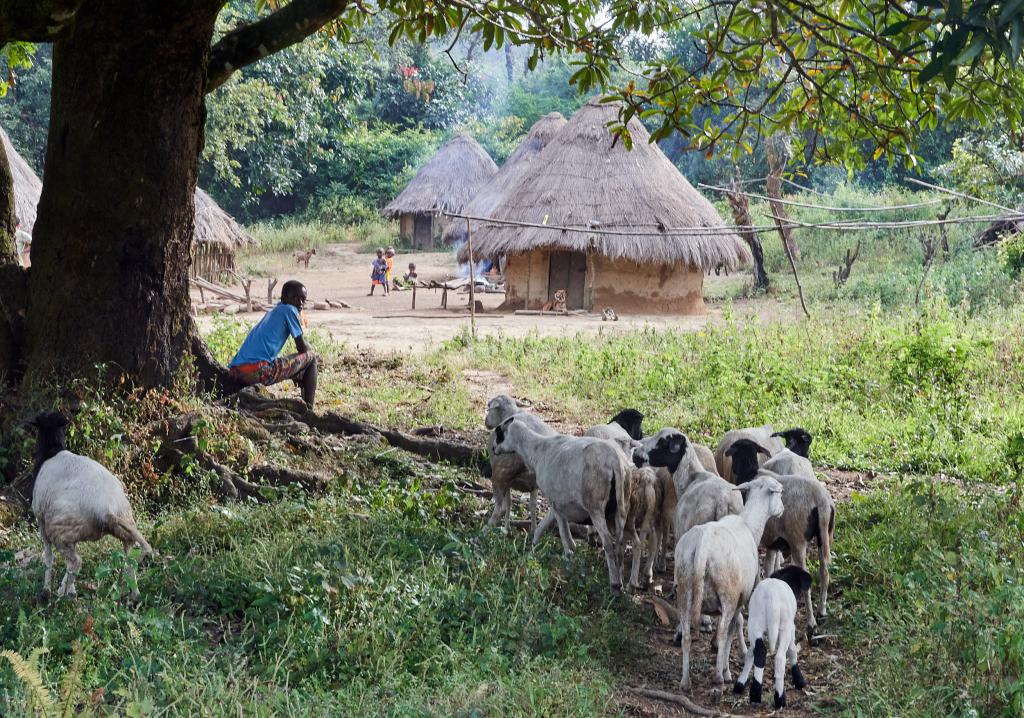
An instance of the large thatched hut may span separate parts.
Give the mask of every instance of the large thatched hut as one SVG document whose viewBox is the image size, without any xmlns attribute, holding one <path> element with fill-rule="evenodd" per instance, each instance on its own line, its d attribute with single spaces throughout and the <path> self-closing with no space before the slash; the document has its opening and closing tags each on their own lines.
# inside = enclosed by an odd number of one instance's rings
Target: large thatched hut
<svg viewBox="0 0 1024 718">
<path fill-rule="evenodd" d="M 548 143 L 568 122 L 559 112 L 552 112 L 539 119 L 530 129 L 526 136 L 509 156 L 496 173 L 462 209 L 461 213 L 481 217 L 490 217 L 492 212 L 505 196 L 509 189 L 514 186 L 529 169 L 531 161 L 538 156 Z M 464 220 L 452 222 L 445 231 L 443 237 L 445 243 L 456 245 L 465 242 L 467 237 L 466 224 Z"/>
<path fill-rule="evenodd" d="M 190 277 L 202 277 L 210 281 L 218 281 L 226 271 L 235 269 L 235 253 L 238 248 L 254 245 L 256 240 L 248 233 L 204 191 L 197 187 L 194 196 L 194 236 Z"/>
<path fill-rule="evenodd" d="M 659 149 L 636 117 L 629 122 L 634 148 L 627 151 L 621 142 L 614 143 L 606 125 L 617 117 L 617 106 L 593 101 L 582 107 L 536 158 L 527 171 L 490 212 L 490 217 L 533 226 L 481 222 L 473 224 L 474 258 L 505 257 L 506 308 L 540 308 L 559 288 L 566 291 L 568 308 L 594 310 L 609 306 L 620 312 L 647 313 L 702 313 L 704 272 L 719 266 L 734 268 L 751 260 L 748 247 L 725 227 L 714 207 L 698 193 Z M 465 245 L 459 259 L 469 258 Z"/>
<path fill-rule="evenodd" d="M 0 128 L 0 135 L 8 160 L 13 179 L 15 206 L 15 213 L 21 229 L 31 234 L 36 218 L 36 208 L 40 198 L 42 189 L 42 182 L 27 162 L 17 151 L 13 146 L 6 132 Z"/>
<path fill-rule="evenodd" d="M 398 196 L 381 211 L 386 218 L 399 219 L 401 236 L 412 239 L 413 246 L 418 249 L 431 249 L 448 224 L 443 212 L 459 212 L 497 171 L 497 167 L 485 150 L 468 135 L 459 135 L 448 142 L 426 163 Z"/>
</svg>

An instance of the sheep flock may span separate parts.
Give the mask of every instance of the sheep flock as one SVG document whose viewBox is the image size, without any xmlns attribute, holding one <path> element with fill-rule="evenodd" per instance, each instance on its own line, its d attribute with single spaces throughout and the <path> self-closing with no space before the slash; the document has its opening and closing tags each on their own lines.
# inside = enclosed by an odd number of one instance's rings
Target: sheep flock
<svg viewBox="0 0 1024 718">
<path fill-rule="evenodd" d="M 694 629 L 711 628 L 713 616 L 718 616 L 712 689 L 719 693 L 732 679 L 729 660 L 734 638 L 745 664 L 734 690 L 742 692 L 751 676 L 750 701 L 758 704 L 769 649 L 775 655 L 775 708 L 785 707 L 784 676 L 789 667 L 795 688 L 803 689 L 807 683 L 798 664 L 797 602 L 804 598 L 810 631 L 825 617 L 836 507 L 823 483 L 816 477 L 808 457 L 812 436 L 799 426 L 778 433 L 771 425 L 729 430 L 714 450 L 691 441 L 684 432 L 670 426 L 644 437 L 640 411 L 623 409 L 608 422 L 590 428 L 581 437 L 558 433 L 511 396 L 497 395 L 487 405 L 486 426 L 491 432 L 488 446 L 493 468 L 483 472 L 499 479 L 494 482 L 495 510 L 489 524 L 509 515 L 510 489 L 530 491 L 532 545 L 536 545 L 550 526 L 556 525 L 566 556 L 575 549 L 569 524 L 587 524 L 597 535 L 606 558 L 611 592 L 636 591 L 653 581 L 653 572 L 667 567 L 666 554 L 674 558 L 675 612 L 678 618 L 677 641 L 682 650 L 680 689 L 690 691 L 690 651 Z M 813 604 L 806 554 L 811 543 L 818 545 L 818 603 Z M 537 523 L 537 490 L 549 504 L 547 514 Z M 514 477 L 502 468 L 514 461 L 517 473 Z M 747 614 L 749 649 L 744 638 L 744 610 Z M 781 566 L 787 553 L 792 565 Z"/>
<path fill-rule="evenodd" d="M 596 536 L 605 558 L 611 592 L 638 591 L 653 582 L 654 572 L 666 572 L 671 557 L 677 644 L 681 647 L 680 689 L 691 690 L 690 655 L 694 631 L 712 630 L 714 616 L 719 618 L 714 635 L 715 660 L 709 687 L 718 694 L 731 681 L 730 658 L 734 638 L 745 665 L 733 689 L 742 693 L 751 677 L 750 702 L 758 703 L 769 650 L 774 654 L 774 707 L 785 707 L 785 674 L 789 668 L 795 689 L 807 685 L 796 659 L 800 642 L 826 615 L 836 506 L 808 460 L 812 436 L 800 427 L 778 432 L 770 425 L 729 430 L 715 449 L 695 443 L 681 430 L 669 426 L 645 436 L 642 429 L 643 415 L 636 409 L 622 409 L 607 423 L 588 428 L 581 437 L 558 432 L 516 399 L 501 394 L 488 401 L 484 424 L 488 432 L 488 462 L 481 473 L 491 481 L 494 506 L 486 525 L 510 524 L 512 491 L 528 492 L 533 546 L 554 526 L 566 557 L 577 550 L 572 528 Z M 44 549 L 44 595 L 49 595 L 56 548 L 67 567 L 57 595 L 75 596 L 75 578 L 81 566 L 76 544 L 112 535 L 129 551 L 141 546 L 143 557 L 154 553 L 137 527 L 121 482 L 101 465 L 67 450 L 64 437 L 68 421 L 63 415 L 48 412 L 29 422 L 37 431 L 33 508 Z M 813 602 L 806 555 L 812 542 L 818 549 L 818 602 Z M 796 630 L 797 605 L 804 600 L 808 633 Z M 127 562 L 133 600 L 136 596 L 133 561 Z"/>
</svg>

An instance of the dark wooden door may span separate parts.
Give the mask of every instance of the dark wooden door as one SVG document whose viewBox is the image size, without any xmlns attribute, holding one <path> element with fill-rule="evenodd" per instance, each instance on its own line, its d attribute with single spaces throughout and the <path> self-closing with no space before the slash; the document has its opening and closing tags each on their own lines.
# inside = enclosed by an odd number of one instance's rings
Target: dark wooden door
<svg viewBox="0 0 1024 718">
<path fill-rule="evenodd" d="M 413 242 L 416 249 L 433 249 L 433 216 L 426 214 L 418 214 L 414 216 Z"/>
<path fill-rule="evenodd" d="M 586 258 L 583 253 L 575 252 L 553 252 L 550 256 L 548 290 L 549 299 L 553 299 L 554 292 L 560 289 L 566 289 L 566 301 L 568 309 L 586 309 L 584 302 L 584 292 L 586 273 Z"/>
</svg>

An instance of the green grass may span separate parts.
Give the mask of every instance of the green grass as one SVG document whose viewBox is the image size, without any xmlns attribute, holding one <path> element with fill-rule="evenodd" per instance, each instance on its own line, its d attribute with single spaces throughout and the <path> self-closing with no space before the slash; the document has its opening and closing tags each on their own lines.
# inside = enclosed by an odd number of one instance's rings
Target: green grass
<svg viewBox="0 0 1024 718">
<path fill-rule="evenodd" d="M 37 406 L 75 402 L 81 407 L 69 442 L 121 474 L 143 516 L 142 527 L 161 556 L 140 572 L 141 606 L 121 604 L 123 559 L 112 542 L 86 545 L 81 584 L 96 583 L 77 602 L 32 603 L 42 578 L 39 562 L 18 563 L 16 552 L 40 547 L 31 526 L 23 523 L 0 541 L 0 646 L 26 656 L 41 646 L 43 682 L 55 697 L 79 641 L 85 652 L 76 702 L 103 715 L 149 716 L 306 715 L 617 715 L 623 662 L 642 661 L 645 612 L 608 594 L 601 555 L 584 547 L 567 563 L 552 540 L 531 554 L 523 541 L 480 530 L 488 506 L 454 487 L 469 474 L 370 446 L 310 452 L 254 435 L 237 418 L 196 396 L 185 375 L 174 392 L 123 395 L 83 383 L 66 392 L 19 395 L 0 419 L 0 469 L 8 478 L 30 467 L 32 440 L 15 419 Z M 388 426 L 480 429 L 482 400 L 467 387 L 464 370 L 495 372 L 551 415 L 581 426 L 603 421 L 625 405 L 642 409 L 649 429 L 671 424 L 712 445 L 727 428 L 767 422 L 810 429 L 816 465 L 864 471 L 869 487 L 838 506 L 828 647 L 802 649 L 838 655 L 838 685 L 814 698 L 819 713 L 846 717 L 1007 718 L 1024 714 L 1024 335 L 1020 304 L 1022 286 L 997 253 L 971 252 L 964 229 L 924 284 L 921 307 L 912 302 L 921 267 L 914 237 L 867 236 L 850 282 L 838 291 L 828 277 L 851 238 L 815 230 L 801 238 L 803 276 L 814 316 L 809 322 L 767 323 L 741 317 L 728 302 L 747 291 L 739 278 L 725 285 L 726 323 L 697 332 L 643 330 L 627 336 L 454 339 L 428 355 L 359 356 L 317 331 L 310 337 L 323 359 L 321 406 Z M 212 477 L 194 465 L 166 475 L 153 467 L 153 425 L 185 410 L 201 412 L 200 441 L 218 460 L 240 471 L 261 461 L 326 471 L 334 478 L 325 496 L 280 490 L 270 505 L 220 504 L 212 499 Z M 0 658 L 0 715 L 27 716 L 24 685 Z M 248 327 L 231 319 L 216 321 L 206 339 L 221 361 L 230 358 Z M 770 298 L 790 314 L 794 295 L 778 247 L 766 244 L 774 285 Z M 841 194 L 832 201 L 895 203 L 903 194 L 877 198 Z"/>
<path fill-rule="evenodd" d="M 629 626 L 638 619 L 626 600 L 609 597 L 603 563 L 595 552 L 583 551 L 568 565 L 553 544 L 534 554 L 497 533 L 482 533 L 471 503 L 452 489 L 453 472 L 424 467 L 387 453 L 344 457 L 332 492 L 321 499 L 295 494 L 268 506 L 213 506 L 201 503 L 143 521 L 143 529 L 162 556 L 140 573 L 141 605 L 129 608 L 118 602 L 120 560 L 112 542 L 87 545 L 80 583 L 98 582 L 97 593 L 39 608 L 31 603 L 41 581 L 38 562 L 27 572 L 12 566 L 13 551 L 0 553 L 0 601 L 13 609 L 0 618 L 0 643 L 25 655 L 40 646 L 50 649 L 43 662 L 46 681 L 57 684 L 76 640 L 84 642 L 87 658 L 83 696 L 104 687 L 103 705 L 126 715 L 472 715 L 499 711 L 507 715 L 609 714 L 614 657 L 629 653 Z M 24 715 L 23 691 L 6 667 L 0 669 L 0 713 Z M 11 540 L 15 545 L 36 545 L 27 526 Z M 82 635 L 85 617 L 93 617 L 95 641 Z"/>
</svg>

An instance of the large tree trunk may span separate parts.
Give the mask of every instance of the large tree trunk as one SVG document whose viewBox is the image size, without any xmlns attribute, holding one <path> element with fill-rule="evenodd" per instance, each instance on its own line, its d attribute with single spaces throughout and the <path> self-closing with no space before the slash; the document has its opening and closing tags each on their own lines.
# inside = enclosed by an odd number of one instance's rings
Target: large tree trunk
<svg viewBox="0 0 1024 718">
<path fill-rule="evenodd" d="M 187 277 L 193 228 L 193 194 L 203 134 L 205 70 L 217 7 L 217 2 L 139 3 L 124 0 L 84 3 L 77 15 L 72 33 L 54 45 L 52 101 L 44 184 L 34 236 L 27 335 L 29 373 L 44 376 L 55 370 L 63 376 L 86 373 L 95 362 L 106 362 L 144 386 L 168 385 L 189 349 L 194 329 L 189 310 Z"/>
<path fill-rule="evenodd" d="M 791 150 L 788 137 L 781 134 L 776 134 L 769 138 L 767 145 L 767 156 L 769 167 L 769 173 L 766 183 L 766 193 L 769 198 L 769 204 L 785 250 L 790 260 L 800 260 L 800 251 L 789 225 L 789 220 L 785 205 L 780 202 L 783 198 L 781 177 L 791 156 Z"/>
<path fill-rule="evenodd" d="M 23 325 L 25 305 L 25 272 L 20 268 L 14 243 L 16 224 L 13 179 L 4 144 L 0 141 L 0 385 L 20 377 L 22 365 L 23 343 Z"/>
</svg>

